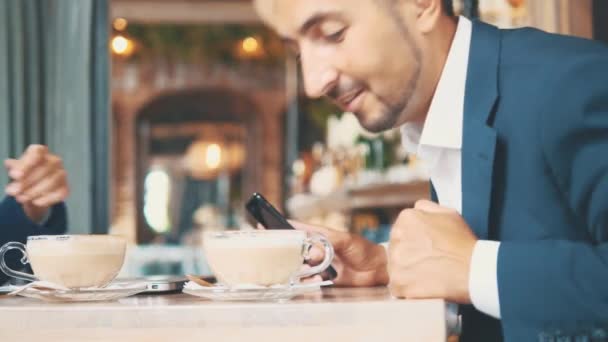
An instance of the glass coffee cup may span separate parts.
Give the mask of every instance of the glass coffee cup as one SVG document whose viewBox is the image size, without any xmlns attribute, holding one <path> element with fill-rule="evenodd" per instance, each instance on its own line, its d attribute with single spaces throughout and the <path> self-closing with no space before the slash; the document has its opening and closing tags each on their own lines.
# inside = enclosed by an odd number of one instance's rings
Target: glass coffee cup
<svg viewBox="0 0 608 342">
<path fill-rule="evenodd" d="M 104 235 L 63 235 L 59 236 L 30 236 L 25 245 L 18 242 L 10 242 L 0 247 L 0 270 L 9 276 L 28 281 L 45 281 L 71 289 L 98 288 L 108 285 L 118 274 L 124 262 L 126 249 L 126 240 L 118 236 Z M 30 264 L 34 274 L 29 274 L 11 269 L 6 263 L 5 254 L 11 250 L 19 250 L 23 255 L 21 264 Z"/>
<path fill-rule="evenodd" d="M 322 272 L 330 266 L 334 257 L 334 251 L 330 242 L 324 237 L 320 235 L 314 235 L 308 236 L 306 232 L 293 230 L 250 230 L 240 231 L 208 232 L 203 235 L 203 247 L 207 262 L 220 283 L 228 286 L 249 285 L 267 286 L 278 285 L 285 285 L 297 283 L 300 279 L 313 276 Z M 324 259 L 319 265 L 308 268 L 303 268 L 303 262 L 309 259 L 309 251 L 314 244 L 322 245 L 325 253 Z"/>
</svg>

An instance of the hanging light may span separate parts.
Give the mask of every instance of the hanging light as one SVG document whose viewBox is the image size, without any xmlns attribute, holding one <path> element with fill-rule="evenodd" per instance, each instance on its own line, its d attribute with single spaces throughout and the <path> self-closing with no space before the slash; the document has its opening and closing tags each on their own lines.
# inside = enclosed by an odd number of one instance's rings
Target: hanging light
<svg viewBox="0 0 608 342">
<path fill-rule="evenodd" d="M 185 167 L 192 177 L 198 179 L 212 179 L 217 177 L 219 173 L 225 166 L 226 161 L 224 156 L 225 152 L 221 144 L 217 142 L 198 140 L 191 144 L 188 149 L 185 156 Z"/>
<path fill-rule="evenodd" d="M 111 49 L 113 53 L 119 56 L 124 57 L 128 57 L 132 55 L 135 49 L 134 42 L 130 39 L 123 35 L 117 35 L 111 39 Z"/>
<path fill-rule="evenodd" d="M 221 166 L 222 160 L 222 149 L 218 144 L 214 143 L 206 146 L 204 159 L 205 165 L 209 170 L 217 170 Z"/>
<path fill-rule="evenodd" d="M 192 177 L 199 179 L 211 179 L 216 178 L 221 171 L 227 171 L 231 173 L 237 172 L 242 169 L 244 163 L 246 158 L 246 153 L 245 148 L 242 143 L 226 143 L 218 141 L 212 141 L 198 140 L 191 144 L 188 149 L 185 156 L 184 163 L 186 169 Z"/>
<path fill-rule="evenodd" d="M 242 45 L 243 51 L 249 54 L 255 54 L 258 50 L 260 48 L 259 43 L 256 38 L 252 37 L 247 37 L 242 41 Z"/>
<path fill-rule="evenodd" d="M 264 56 L 264 51 L 261 43 L 259 39 L 252 36 L 250 36 L 243 39 L 238 45 L 238 55 L 242 58 L 258 58 Z"/>
<path fill-rule="evenodd" d="M 128 25 L 128 21 L 124 18 L 119 17 L 114 19 L 112 24 L 113 28 L 117 31 L 125 31 Z"/>
</svg>

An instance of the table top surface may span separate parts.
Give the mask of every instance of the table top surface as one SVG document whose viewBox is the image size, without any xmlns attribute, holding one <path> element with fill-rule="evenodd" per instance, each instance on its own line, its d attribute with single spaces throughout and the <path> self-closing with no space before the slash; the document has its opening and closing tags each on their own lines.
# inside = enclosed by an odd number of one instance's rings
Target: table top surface
<svg viewBox="0 0 608 342">
<path fill-rule="evenodd" d="M 163 295 L 138 295 L 110 302 L 62 303 L 48 303 L 35 299 L 20 297 L 0 297 L 0 340 L 44 338 L 53 341 L 81 341 L 94 334 L 99 340 L 126 341 L 162 341 L 180 339 L 219 339 L 223 341 L 241 341 L 245 339 L 273 341 L 308 341 L 311 335 L 325 336 L 329 341 L 333 335 L 337 341 L 347 337 L 352 341 L 367 341 L 378 338 L 384 341 L 418 340 L 423 341 L 445 341 L 447 335 L 446 306 L 443 300 L 398 300 L 392 297 L 386 287 L 370 288 L 325 288 L 321 291 L 300 296 L 286 302 L 216 302 L 182 293 Z"/>
<path fill-rule="evenodd" d="M 182 293 L 162 294 L 142 294 L 114 301 L 100 302 L 78 302 L 50 303 L 35 299 L 16 296 L 11 297 L 5 296 L 0 296 L 0 310 L 46 310 L 69 309 L 67 310 L 100 308 L 109 309 L 124 309 L 135 308 L 140 309 L 162 307 L 178 308 L 183 307 L 200 307 L 251 306 L 286 306 L 316 304 L 346 304 L 383 303 L 393 305 L 443 305 L 443 300 L 428 300 L 406 301 L 393 298 L 386 287 L 358 288 L 344 288 L 330 287 L 316 293 L 311 293 L 302 295 L 285 302 L 227 302 L 213 301 Z"/>
</svg>

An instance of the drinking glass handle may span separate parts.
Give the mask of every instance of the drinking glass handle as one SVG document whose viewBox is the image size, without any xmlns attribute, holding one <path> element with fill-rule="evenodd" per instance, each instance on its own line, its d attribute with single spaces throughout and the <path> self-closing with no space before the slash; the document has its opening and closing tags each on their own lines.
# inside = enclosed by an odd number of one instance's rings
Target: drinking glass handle
<svg viewBox="0 0 608 342">
<path fill-rule="evenodd" d="M 309 269 L 304 270 L 295 275 L 294 279 L 299 279 L 309 277 L 320 273 L 327 269 L 331 264 L 334 258 L 334 251 L 333 247 L 329 241 L 324 236 L 316 234 L 306 239 L 304 249 L 304 256 L 306 260 L 309 258 L 308 255 L 310 248 L 316 243 L 323 245 L 325 255 L 324 259 L 320 264 Z"/>
<path fill-rule="evenodd" d="M 29 262 L 27 256 L 25 245 L 21 243 L 17 242 L 10 242 L 3 245 L 0 249 L 0 270 L 7 275 L 16 278 L 29 281 L 37 281 L 38 279 L 34 276 L 30 274 L 22 272 L 16 271 L 8 267 L 5 260 L 5 254 L 9 251 L 15 249 L 20 251 L 24 255 L 21 259 L 21 264 L 25 265 Z"/>
</svg>

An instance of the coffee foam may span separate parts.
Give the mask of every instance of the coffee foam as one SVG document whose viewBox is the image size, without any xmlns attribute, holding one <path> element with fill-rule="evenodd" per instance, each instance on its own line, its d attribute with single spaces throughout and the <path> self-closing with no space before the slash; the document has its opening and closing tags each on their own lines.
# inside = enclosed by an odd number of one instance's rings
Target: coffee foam
<svg viewBox="0 0 608 342">
<path fill-rule="evenodd" d="M 123 264 L 126 250 L 126 241 L 120 237 L 105 235 L 66 235 L 62 236 L 40 236 L 29 238 L 26 246 L 27 256 L 36 277 L 41 280 L 61 285 L 70 288 L 83 288 L 104 286 L 114 279 L 119 272 Z"/>
<path fill-rule="evenodd" d="M 27 246 L 28 254 L 41 255 L 69 255 L 73 254 L 86 255 L 110 255 L 123 254 L 125 251 L 125 244 L 123 240 L 117 237 L 102 235 L 97 236 L 39 236 L 28 239 Z"/>
<path fill-rule="evenodd" d="M 304 238 L 296 236 L 291 237 L 269 236 L 258 237 L 252 236 L 248 237 L 242 236 L 226 238 L 222 237 L 216 237 L 205 240 L 205 245 L 221 248 L 277 248 L 298 246 L 298 247 L 302 245 Z"/>
</svg>

